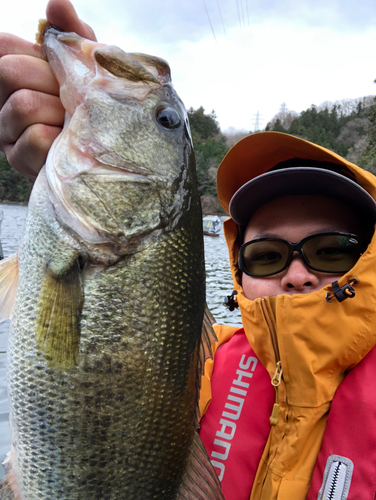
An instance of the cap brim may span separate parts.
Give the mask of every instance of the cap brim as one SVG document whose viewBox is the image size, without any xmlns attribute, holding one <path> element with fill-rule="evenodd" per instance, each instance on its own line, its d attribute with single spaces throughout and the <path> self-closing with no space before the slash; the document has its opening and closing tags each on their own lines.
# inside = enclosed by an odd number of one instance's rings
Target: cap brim
<svg viewBox="0 0 376 500">
<path fill-rule="evenodd" d="M 320 146 L 284 133 L 274 132 L 259 132 L 246 137 L 233 146 L 226 155 L 218 169 L 217 176 L 217 187 L 218 197 L 224 209 L 229 213 L 229 204 L 232 197 L 239 188 L 252 179 L 266 172 L 281 162 L 295 158 L 334 163 L 348 168 L 349 163 L 338 155 Z"/>
<path fill-rule="evenodd" d="M 261 175 L 247 182 L 238 189 L 232 198 L 229 207 L 229 212 L 233 220 L 241 226 L 246 225 L 253 214 L 263 205 L 272 200 L 283 196 L 300 194 L 329 196 L 345 203 L 368 219 L 376 220 L 376 204 L 372 197 L 358 184 L 345 176 L 329 170 L 304 166 L 271 171 Z"/>
</svg>

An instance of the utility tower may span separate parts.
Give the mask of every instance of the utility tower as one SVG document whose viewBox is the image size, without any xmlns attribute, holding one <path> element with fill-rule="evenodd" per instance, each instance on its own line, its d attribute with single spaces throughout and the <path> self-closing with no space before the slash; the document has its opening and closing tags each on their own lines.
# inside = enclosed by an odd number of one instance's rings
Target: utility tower
<svg viewBox="0 0 376 500">
<path fill-rule="evenodd" d="M 253 116 L 255 117 L 254 122 L 254 132 L 260 130 L 260 118 L 262 122 L 262 114 L 261 116 L 258 110 L 257 113 Z"/>
</svg>

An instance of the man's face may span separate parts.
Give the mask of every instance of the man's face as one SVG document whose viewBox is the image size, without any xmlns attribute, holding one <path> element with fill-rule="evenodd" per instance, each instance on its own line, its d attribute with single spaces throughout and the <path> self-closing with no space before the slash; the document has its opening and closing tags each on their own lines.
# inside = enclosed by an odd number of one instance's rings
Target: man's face
<svg viewBox="0 0 376 500">
<path fill-rule="evenodd" d="M 336 200 L 322 196 L 310 195 L 293 195 L 276 199 L 264 205 L 253 215 L 248 224 L 245 233 L 244 242 L 266 237 L 276 237 L 295 243 L 310 235 L 327 232 L 341 232 L 358 234 L 359 229 L 355 215 L 346 205 Z M 293 260 L 287 269 L 278 274 L 266 277 L 252 277 L 243 273 L 242 280 L 242 285 L 245 296 L 251 300 L 265 296 L 273 296 L 281 294 L 307 293 L 318 290 L 338 279 L 341 275 L 335 274 L 321 273 L 308 268 L 298 253 L 294 252 Z"/>
</svg>

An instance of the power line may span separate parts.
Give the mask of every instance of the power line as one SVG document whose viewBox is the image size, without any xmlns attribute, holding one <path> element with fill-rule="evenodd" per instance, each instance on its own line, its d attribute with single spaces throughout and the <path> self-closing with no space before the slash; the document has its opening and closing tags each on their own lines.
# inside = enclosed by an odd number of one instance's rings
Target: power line
<svg viewBox="0 0 376 500">
<path fill-rule="evenodd" d="M 249 10 L 248 4 L 248 0 L 244 0 L 246 1 L 246 11 L 247 15 L 248 29 L 250 26 Z"/>
<path fill-rule="evenodd" d="M 242 24 L 240 10 L 240 3 L 239 5 L 240 0 L 237 0 L 237 6 L 239 22 L 240 29 L 242 37 L 242 41 L 244 42 L 242 27 Z"/>
<path fill-rule="evenodd" d="M 245 29 L 245 25 L 246 25 L 245 21 L 244 10 L 243 4 L 243 0 L 240 0 L 240 8 L 242 20 L 242 24 L 243 30 Z"/>
<path fill-rule="evenodd" d="M 206 6 L 205 0 L 203 0 L 203 2 L 206 12 L 211 28 L 213 35 L 214 38 L 217 45 L 217 41 L 214 31 L 211 21 L 208 10 Z"/>
<path fill-rule="evenodd" d="M 244 27 L 247 39 L 251 37 L 250 30 L 250 23 L 249 4 L 249 0 L 244 0 L 243 8 L 244 16 Z"/>
<path fill-rule="evenodd" d="M 224 24 L 222 15 L 219 3 L 219 0 L 217 0 L 217 3 L 220 16 L 224 32 L 226 37 L 227 37 L 227 34 L 225 29 L 225 25 Z"/>
</svg>

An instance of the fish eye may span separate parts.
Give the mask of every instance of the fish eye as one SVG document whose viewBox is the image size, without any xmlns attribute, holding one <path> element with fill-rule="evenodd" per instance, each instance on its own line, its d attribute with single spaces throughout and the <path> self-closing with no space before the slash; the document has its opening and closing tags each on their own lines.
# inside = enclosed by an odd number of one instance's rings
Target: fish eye
<svg viewBox="0 0 376 500">
<path fill-rule="evenodd" d="M 158 122 L 162 126 L 167 129 L 174 129 L 179 127 L 181 123 L 181 119 L 179 115 L 176 110 L 170 107 L 159 107 L 156 112 L 156 118 Z"/>
</svg>

